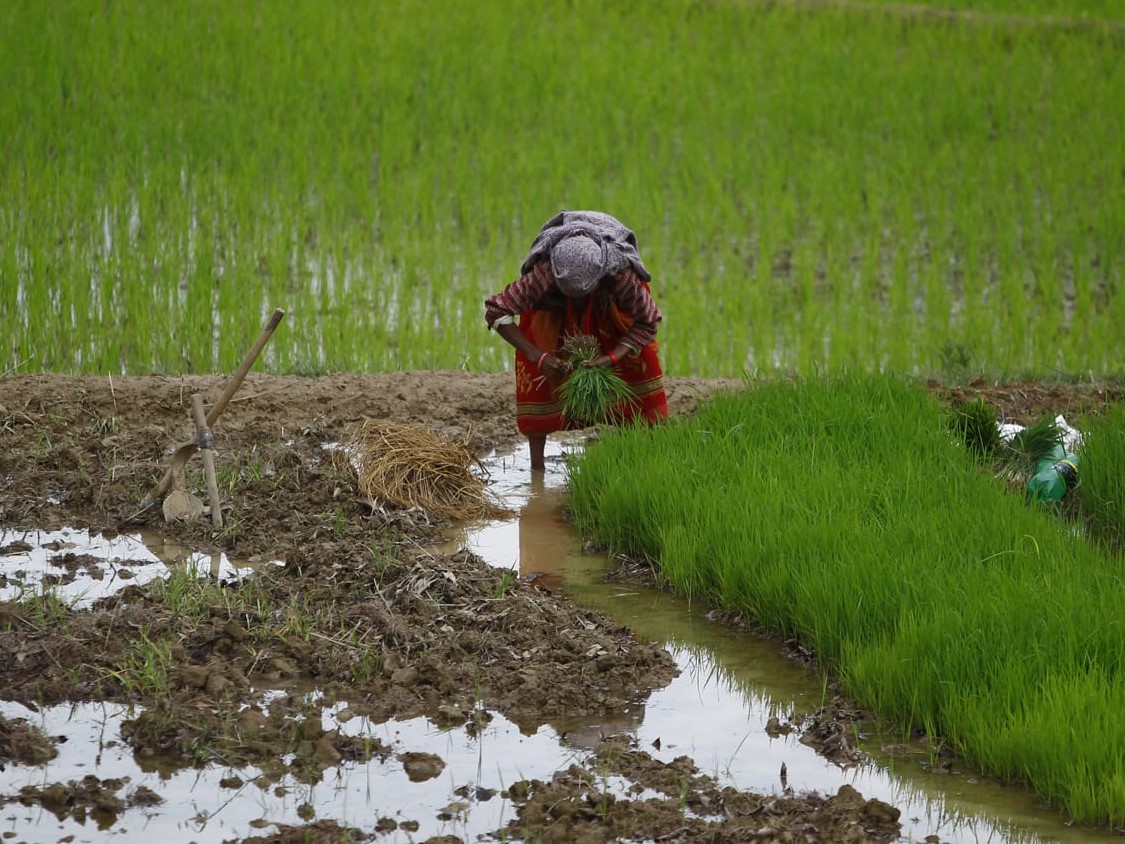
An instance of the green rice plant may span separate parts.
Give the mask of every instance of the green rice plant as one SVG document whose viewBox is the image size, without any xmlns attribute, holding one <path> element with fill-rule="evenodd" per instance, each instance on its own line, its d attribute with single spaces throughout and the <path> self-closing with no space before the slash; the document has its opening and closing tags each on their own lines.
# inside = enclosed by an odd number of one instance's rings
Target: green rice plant
<svg viewBox="0 0 1125 844">
<path fill-rule="evenodd" d="M 1083 511 L 1089 515 L 1093 532 L 1098 536 L 1109 541 L 1119 549 L 1125 547 L 1125 459 L 1125 405 L 1118 404 L 1103 413 L 1087 418 L 1079 453 L 1081 460 L 1081 484 L 1078 491 Z"/>
<path fill-rule="evenodd" d="M 1033 473 L 1037 463 L 1045 459 L 1062 446 L 1063 440 L 1062 429 L 1054 417 L 1045 417 L 1026 426 L 1004 443 L 998 452 L 1001 476 L 1012 478 L 1025 478 Z"/>
<path fill-rule="evenodd" d="M 604 207 L 635 228 L 666 320 L 660 330 L 666 371 L 705 376 L 846 366 L 923 374 L 943 365 L 942 344 L 972 348 L 972 371 L 1119 374 L 1119 326 L 1125 322 L 1122 246 L 1125 192 L 1104 189 L 1119 182 L 1125 121 L 1125 29 L 1117 0 L 951 0 L 932 3 L 938 14 L 891 2 L 686 4 L 680 0 L 651 0 L 639 28 L 634 8 L 577 0 L 568 15 L 548 3 L 496 0 L 481 8 L 448 0 L 329 4 L 306 0 L 269 4 L 121 2 L 10 0 L 0 5 L 0 127 L 0 372 L 231 372 L 275 306 L 291 314 L 262 356 L 261 367 L 277 373 L 437 368 L 499 371 L 510 366 L 510 352 L 484 330 L 480 299 L 510 280 L 536 226 L 564 207 Z M 553 33 L 537 52 L 512 49 L 525 32 Z M 635 60 L 621 68 L 612 49 L 628 42 Z M 561 137 L 551 116 L 566 114 L 572 131 Z"/>
<path fill-rule="evenodd" d="M 978 460 L 985 461 L 990 460 L 1001 444 L 998 426 L 998 418 L 996 409 L 981 398 L 955 402 L 951 412 L 950 424 L 954 432 Z"/>
<path fill-rule="evenodd" d="M 563 353 L 570 366 L 570 372 L 559 388 L 562 399 L 562 414 L 569 421 L 585 425 L 620 422 L 625 417 L 625 408 L 636 400 L 627 382 L 615 370 L 605 367 L 583 366 L 599 357 L 602 353 L 595 338 L 589 335 L 572 335 L 563 342 Z"/>
<path fill-rule="evenodd" d="M 1026 0 L 924 0 L 920 2 L 905 3 L 901 0 L 866 0 L 872 6 L 881 5 L 891 10 L 900 9 L 903 14 L 919 14 L 921 9 L 940 11 L 963 11 L 979 15 L 987 12 L 996 15 L 1018 15 L 1027 23 L 1033 23 L 1038 19 L 1060 17 L 1074 24 L 1100 19 L 1121 20 L 1123 15 L 1120 5 L 1114 0 L 1040 0 L 1033 2 Z"/>
<path fill-rule="evenodd" d="M 1025 783 L 1077 819 L 1118 823 L 1125 819 L 1121 761 L 1125 756 L 1125 723 L 1118 717 L 1125 694 L 1123 559 L 1074 532 L 1070 523 L 1025 504 L 948 434 L 948 411 L 923 389 L 892 375 L 833 374 L 814 380 L 748 382 L 745 390 L 715 398 L 695 414 L 652 428 L 609 430 L 568 465 L 569 502 L 575 521 L 588 536 L 613 550 L 657 561 L 667 582 L 683 593 L 740 613 L 814 651 L 853 697 L 905 732 L 919 726 L 981 770 Z"/>
</svg>

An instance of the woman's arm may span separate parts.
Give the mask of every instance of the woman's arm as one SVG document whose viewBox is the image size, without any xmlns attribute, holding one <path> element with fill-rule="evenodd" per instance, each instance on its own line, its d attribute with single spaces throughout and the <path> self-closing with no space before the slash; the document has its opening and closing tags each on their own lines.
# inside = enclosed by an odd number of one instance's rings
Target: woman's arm
<svg viewBox="0 0 1125 844">
<path fill-rule="evenodd" d="M 561 380 L 569 370 L 567 364 L 551 353 L 540 349 L 533 344 L 513 322 L 503 322 L 495 327 L 496 332 L 510 344 L 520 351 L 548 377 L 555 380 Z"/>
<path fill-rule="evenodd" d="M 655 340 L 658 325 L 662 320 L 662 315 L 651 295 L 647 286 L 633 270 L 627 268 L 614 277 L 612 291 L 618 308 L 624 312 L 632 315 L 634 321 L 630 328 L 619 341 L 618 348 L 626 347 L 626 352 L 638 353 Z"/>
<path fill-rule="evenodd" d="M 531 271 L 510 284 L 502 292 L 489 297 L 485 301 L 486 317 L 489 327 L 511 345 L 521 352 L 550 378 L 561 379 L 567 372 L 566 365 L 552 354 L 538 348 L 528 339 L 514 322 L 514 316 L 532 309 L 543 297 L 550 288 L 552 281 L 547 262 L 540 262 L 533 267 Z"/>
<path fill-rule="evenodd" d="M 485 299 L 485 318 L 489 328 L 496 329 L 499 321 L 511 322 L 515 316 L 531 310 L 549 291 L 553 281 L 550 274 L 548 262 L 542 261 L 533 266 L 531 270 L 507 286 L 504 290 Z"/>
</svg>

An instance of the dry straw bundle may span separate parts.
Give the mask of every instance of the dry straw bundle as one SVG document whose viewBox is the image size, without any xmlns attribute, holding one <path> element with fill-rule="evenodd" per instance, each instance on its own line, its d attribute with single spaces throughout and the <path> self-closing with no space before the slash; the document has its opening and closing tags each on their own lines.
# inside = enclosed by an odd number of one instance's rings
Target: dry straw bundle
<svg viewBox="0 0 1125 844">
<path fill-rule="evenodd" d="M 372 501 L 388 501 L 401 506 L 421 508 L 429 514 L 443 516 L 460 521 L 501 516 L 508 513 L 490 493 L 483 478 L 472 471 L 474 467 L 482 469 L 480 462 L 464 445 L 441 437 L 419 426 L 367 418 L 353 433 L 345 445 L 357 469 L 359 492 Z"/>
</svg>

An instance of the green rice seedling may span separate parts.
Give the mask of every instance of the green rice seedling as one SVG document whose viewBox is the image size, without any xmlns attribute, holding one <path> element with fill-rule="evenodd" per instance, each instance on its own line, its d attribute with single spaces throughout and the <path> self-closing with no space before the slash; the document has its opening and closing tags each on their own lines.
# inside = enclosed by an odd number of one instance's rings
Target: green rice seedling
<svg viewBox="0 0 1125 844">
<path fill-rule="evenodd" d="M 1019 430 L 1011 439 L 1004 443 L 998 453 L 1001 475 L 1010 478 L 1024 478 L 1032 473 L 1037 462 L 1046 458 L 1062 446 L 1063 436 L 1061 428 L 1053 417 L 1045 417 Z"/>
<path fill-rule="evenodd" d="M 955 433 L 978 460 L 985 461 L 989 460 L 1001 445 L 997 421 L 997 413 L 995 408 L 982 399 L 977 398 L 969 400 L 956 402 L 952 410 L 950 424 Z"/>
<path fill-rule="evenodd" d="M 510 365 L 510 351 L 482 329 L 480 299 L 510 272 L 535 227 L 561 207 L 595 206 L 614 212 L 638 232 L 661 310 L 665 370 L 703 376 L 847 366 L 921 373 L 942 366 L 942 343 L 972 345 L 972 371 L 1120 372 L 1119 327 L 1125 320 L 1120 231 L 1125 230 L 1125 192 L 1104 190 L 1120 179 L 1119 139 L 1125 130 L 1122 15 L 1117 0 L 947 0 L 936 15 L 891 3 L 799 4 L 650 2 L 641 33 L 628 8 L 575 0 L 575 15 L 561 16 L 541 5 L 499 0 L 482 9 L 448 0 L 329 5 L 310 0 L 252 6 L 200 0 L 198 6 L 71 0 L 66 16 L 35 0 L 9 0 L 0 6 L 0 73 L 11 93 L 0 105 L 0 363 L 0 371 L 103 373 L 231 371 L 274 306 L 294 315 L 263 353 L 262 367 L 272 372 L 438 368 L 500 371 Z M 547 21 L 558 40 L 533 55 L 509 46 Z M 579 146 L 531 115 L 567 114 Z M 631 133 L 631 154 L 622 157 L 620 139 L 635 125 L 676 126 L 676 132 Z M 616 68 L 611 48 L 625 39 L 642 60 Z M 536 184 L 537 191 L 512 195 L 511 183 Z M 266 44 L 249 56 L 242 44 Z"/>
<path fill-rule="evenodd" d="M 632 391 L 626 381 L 612 369 L 603 367 L 582 366 L 584 362 L 592 361 L 602 354 L 596 339 L 588 335 L 575 335 L 567 338 L 563 345 L 563 352 L 571 367 L 570 373 L 560 387 L 563 416 L 572 422 L 585 425 L 620 422 L 624 415 L 623 407 L 635 401 Z"/>
<path fill-rule="evenodd" d="M 1094 535 L 1107 540 L 1120 551 L 1125 547 L 1125 405 L 1115 405 L 1106 412 L 1087 419 L 1079 454 L 1081 458 L 1081 484 L 1078 488 L 1083 511 L 1089 514 Z"/>
<path fill-rule="evenodd" d="M 1119 716 L 1125 693 L 1120 634 L 1125 625 L 1125 586 L 1120 579 L 1121 559 L 999 484 L 948 431 L 948 412 L 933 397 L 900 377 L 851 375 L 760 383 L 713 400 L 694 414 L 651 429 L 618 428 L 607 432 L 568 464 L 569 504 L 578 527 L 604 547 L 656 561 L 675 590 L 747 616 L 780 635 L 800 641 L 859 700 L 905 732 L 919 726 L 979 769 L 1025 783 L 1078 820 L 1125 820 L 1120 764 L 1125 755 L 1125 725 Z M 1020 447 L 1027 456 L 1036 453 L 1037 436 L 1029 433 Z M 1045 423 L 1038 438 L 1053 437 Z"/>
</svg>

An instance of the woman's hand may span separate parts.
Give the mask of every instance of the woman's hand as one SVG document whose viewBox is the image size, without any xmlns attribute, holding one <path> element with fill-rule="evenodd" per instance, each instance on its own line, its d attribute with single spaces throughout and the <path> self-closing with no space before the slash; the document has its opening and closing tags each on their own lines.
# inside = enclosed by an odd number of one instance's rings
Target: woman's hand
<svg viewBox="0 0 1125 844">
<path fill-rule="evenodd" d="M 598 357 L 590 360 L 582 361 L 578 366 L 592 368 L 609 368 L 615 365 L 611 357 L 607 355 L 602 355 Z"/>
<path fill-rule="evenodd" d="M 542 373 L 550 379 L 558 381 L 563 379 L 570 371 L 570 365 L 553 355 L 548 353 L 543 358 L 540 368 Z"/>
</svg>

